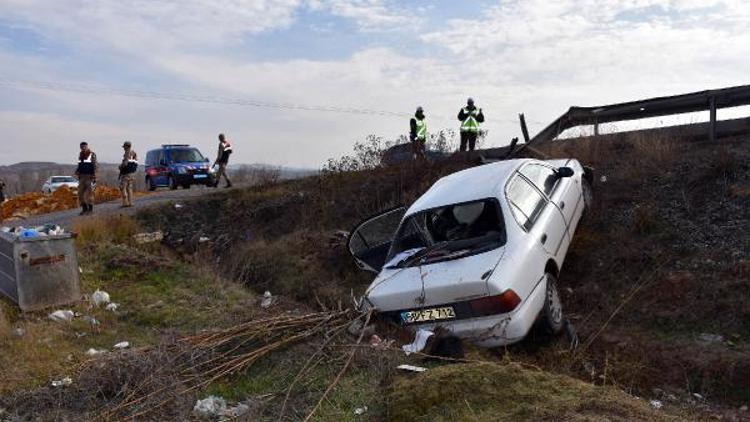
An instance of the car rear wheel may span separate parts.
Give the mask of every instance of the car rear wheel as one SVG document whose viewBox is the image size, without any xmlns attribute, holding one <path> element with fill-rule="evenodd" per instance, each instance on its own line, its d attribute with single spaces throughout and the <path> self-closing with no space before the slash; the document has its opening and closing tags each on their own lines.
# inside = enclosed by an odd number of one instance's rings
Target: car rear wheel
<svg viewBox="0 0 750 422">
<path fill-rule="evenodd" d="M 563 317 L 561 300 L 557 288 L 557 282 L 556 278 L 553 274 L 547 273 L 546 276 L 547 278 L 545 298 L 545 302 L 540 314 L 540 328 L 547 334 L 552 335 L 560 333 L 563 327 Z"/>
</svg>

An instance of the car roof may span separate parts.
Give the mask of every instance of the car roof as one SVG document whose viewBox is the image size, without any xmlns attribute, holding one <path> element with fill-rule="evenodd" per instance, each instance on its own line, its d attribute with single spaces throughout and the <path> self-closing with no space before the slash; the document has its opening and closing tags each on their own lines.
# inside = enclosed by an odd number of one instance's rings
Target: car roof
<svg viewBox="0 0 750 422">
<path fill-rule="evenodd" d="M 521 164 L 532 161 L 531 159 L 512 159 L 474 167 L 451 174 L 440 179 L 408 209 L 406 215 L 414 214 L 425 210 L 443 206 L 497 196 L 499 185 L 505 182 Z"/>
</svg>

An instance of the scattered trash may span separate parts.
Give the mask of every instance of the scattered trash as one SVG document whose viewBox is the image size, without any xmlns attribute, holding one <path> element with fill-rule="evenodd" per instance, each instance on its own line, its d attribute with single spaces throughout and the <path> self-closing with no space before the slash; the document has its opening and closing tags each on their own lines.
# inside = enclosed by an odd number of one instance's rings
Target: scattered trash
<svg viewBox="0 0 750 422">
<path fill-rule="evenodd" d="M 22 337 L 25 335 L 25 331 L 23 328 L 19 327 L 12 330 L 12 336 L 18 338 Z"/>
<path fill-rule="evenodd" d="M 66 377 L 60 380 L 53 380 L 50 384 L 54 387 L 60 387 L 67 386 L 71 385 L 73 381 L 70 377 Z"/>
<path fill-rule="evenodd" d="M 72 320 L 75 315 L 73 311 L 69 310 L 57 310 L 47 316 L 52 320 L 58 322 L 68 322 L 72 321 Z"/>
<path fill-rule="evenodd" d="M 427 371 L 427 368 L 415 366 L 414 365 L 402 364 L 397 367 L 397 369 L 413 372 L 417 372 L 419 373 Z"/>
<path fill-rule="evenodd" d="M 96 356 L 102 354 L 107 353 L 107 350 L 101 349 L 90 348 L 84 353 L 88 356 Z"/>
<path fill-rule="evenodd" d="M 701 401 L 705 399 L 704 398 L 701 394 L 697 393 L 692 393 L 692 396 Z"/>
<path fill-rule="evenodd" d="M 175 209 L 179 209 L 183 208 L 183 205 L 179 203 L 176 203 L 174 206 Z"/>
<path fill-rule="evenodd" d="M 649 403 L 651 406 L 653 408 L 657 410 L 661 409 L 663 407 L 663 403 L 659 400 L 650 400 Z"/>
<path fill-rule="evenodd" d="M 600 178 L 600 182 L 602 183 L 606 183 L 607 181 L 608 180 L 606 175 L 602 175 Z"/>
<path fill-rule="evenodd" d="M 274 298 L 271 293 L 270 291 L 265 291 L 263 298 L 260 305 L 263 309 L 267 309 L 268 308 L 274 303 Z"/>
<path fill-rule="evenodd" d="M 424 349 L 428 339 L 434 334 L 432 331 L 425 330 L 420 328 L 416 333 L 415 339 L 413 343 L 401 346 L 407 356 L 413 353 L 421 352 Z"/>
<path fill-rule="evenodd" d="M 138 244 L 143 244 L 152 243 L 164 240 L 164 235 L 162 231 L 155 231 L 157 232 L 145 233 L 140 233 L 133 236 L 134 241 Z"/>
<path fill-rule="evenodd" d="M 100 325 L 100 322 L 98 320 L 91 316 L 86 315 L 86 316 L 83 317 L 83 321 L 92 326 L 96 326 Z"/>
<path fill-rule="evenodd" d="M 118 343 L 113 346 L 116 349 L 124 349 L 130 347 L 130 343 L 128 341 L 124 341 Z"/>
<path fill-rule="evenodd" d="M 364 407 L 361 407 L 354 409 L 354 413 L 356 416 L 360 416 L 367 412 L 368 411 L 368 407 L 366 406 L 362 406 Z"/>
<path fill-rule="evenodd" d="M 220 397 L 214 396 L 210 396 L 202 400 L 197 400 L 192 412 L 204 417 L 219 417 L 236 418 L 248 412 L 250 408 L 247 404 L 241 403 L 232 407 L 228 406 L 226 400 Z"/>
<path fill-rule="evenodd" d="M 209 237 L 201 236 L 198 240 L 199 243 L 205 243 L 210 241 L 210 239 Z"/>
<path fill-rule="evenodd" d="M 114 312 L 118 309 L 119 305 L 120 304 L 114 303 L 110 303 L 105 306 L 105 310 L 109 311 Z"/>
<path fill-rule="evenodd" d="M 80 338 L 84 337 L 88 335 L 88 333 L 84 332 L 76 332 L 75 334 L 76 338 Z"/>
<path fill-rule="evenodd" d="M 721 343 L 724 341 L 724 337 L 722 335 L 706 333 L 701 333 L 698 338 L 700 342 L 712 344 L 713 343 Z"/>
<path fill-rule="evenodd" d="M 13 227 L 4 227 L 0 228 L 0 231 L 4 232 L 19 238 L 31 238 L 60 235 L 65 234 L 65 230 L 60 226 L 53 224 L 46 224 L 46 225 L 29 228 L 21 226 Z"/>
<path fill-rule="evenodd" d="M 90 300 L 95 307 L 99 307 L 110 302 L 110 295 L 105 291 L 97 289 L 91 296 Z"/>
<path fill-rule="evenodd" d="M 739 411 L 743 412 L 747 412 L 748 410 L 748 406 L 746 405 L 744 405 L 739 408 Z"/>
<path fill-rule="evenodd" d="M 392 346 L 395 340 L 384 340 L 377 335 L 378 334 L 373 334 L 370 339 L 370 344 L 374 349 L 379 350 L 386 350 Z"/>
</svg>

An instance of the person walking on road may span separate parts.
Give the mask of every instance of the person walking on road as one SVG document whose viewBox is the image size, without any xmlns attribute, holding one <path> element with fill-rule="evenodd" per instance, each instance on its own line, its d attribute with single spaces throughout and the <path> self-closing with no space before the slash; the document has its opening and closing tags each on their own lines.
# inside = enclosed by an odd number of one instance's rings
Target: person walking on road
<svg viewBox="0 0 750 422">
<path fill-rule="evenodd" d="M 138 168 L 138 161 L 136 152 L 133 150 L 131 142 L 127 141 L 123 144 L 124 153 L 122 161 L 119 167 L 120 172 L 119 176 L 120 184 L 119 188 L 120 188 L 122 203 L 121 207 L 132 207 L 132 203 L 134 180 L 134 175 Z"/>
<path fill-rule="evenodd" d="M 458 114 L 458 119 L 461 123 L 460 130 L 460 151 L 466 151 L 468 146 L 468 151 L 474 151 L 479 131 L 479 123 L 484 123 L 484 117 L 481 108 L 477 109 L 472 98 L 468 98 L 466 107 L 463 107 Z"/>
<path fill-rule="evenodd" d="M 426 125 L 424 112 L 421 106 L 416 109 L 415 115 L 410 120 L 410 139 L 412 146 L 412 151 L 414 159 L 421 159 L 425 158 L 425 149 L 427 133 L 427 125 Z"/>
<path fill-rule="evenodd" d="M 225 188 L 231 188 L 232 184 L 226 172 L 226 168 L 228 164 L 230 154 L 232 153 L 232 146 L 226 139 L 225 135 L 222 133 L 218 135 L 219 143 L 217 158 L 213 165 L 219 165 L 219 168 L 216 175 L 215 186 L 219 186 L 218 185 L 222 176 L 225 178 L 226 183 Z"/>
<path fill-rule="evenodd" d="M 94 195 L 94 186 L 96 182 L 96 174 L 98 169 L 98 165 L 96 155 L 89 147 L 87 142 L 80 142 L 80 148 L 79 159 L 77 169 L 75 173 L 79 180 L 78 191 L 78 196 L 82 211 L 79 215 L 87 215 L 93 213 Z"/>
</svg>

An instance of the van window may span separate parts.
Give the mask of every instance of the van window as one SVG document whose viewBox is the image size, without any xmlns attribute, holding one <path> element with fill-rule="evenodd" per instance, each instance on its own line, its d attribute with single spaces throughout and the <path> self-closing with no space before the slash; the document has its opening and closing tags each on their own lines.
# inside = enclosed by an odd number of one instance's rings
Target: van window
<svg viewBox="0 0 750 422">
<path fill-rule="evenodd" d="M 156 155 L 157 151 L 150 151 L 147 153 L 146 162 L 146 166 L 156 166 L 157 164 Z"/>
<path fill-rule="evenodd" d="M 506 189 L 506 195 L 511 209 L 515 219 L 526 231 L 531 228 L 546 204 L 545 198 L 524 178 L 516 174 L 511 181 Z"/>
</svg>

